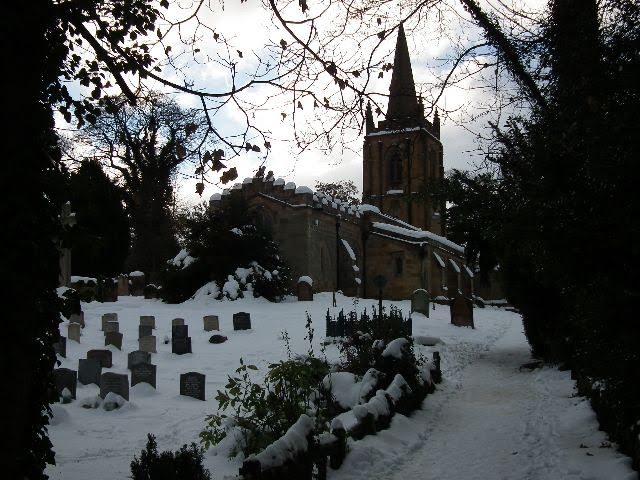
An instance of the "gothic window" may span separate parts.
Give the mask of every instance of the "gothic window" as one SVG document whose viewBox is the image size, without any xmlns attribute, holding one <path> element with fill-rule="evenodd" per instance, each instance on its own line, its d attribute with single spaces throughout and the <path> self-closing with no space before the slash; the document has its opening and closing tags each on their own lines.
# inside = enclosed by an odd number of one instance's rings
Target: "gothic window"
<svg viewBox="0 0 640 480">
<path fill-rule="evenodd" d="M 399 152 L 395 151 L 392 155 L 390 161 L 390 181 L 391 185 L 395 186 L 399 186 L 402 182 L 402 160 Z"/>
</svg>

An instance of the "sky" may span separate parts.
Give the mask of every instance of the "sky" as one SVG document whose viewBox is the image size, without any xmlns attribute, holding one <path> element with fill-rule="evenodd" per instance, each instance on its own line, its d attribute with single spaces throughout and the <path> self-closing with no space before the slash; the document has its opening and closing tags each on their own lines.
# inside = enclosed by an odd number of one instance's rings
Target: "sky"
<svg viewBox="0 0 640 480">
<path fill-rule="evenodd" d="M 574 385 L 569 372 L 547 367 L 531 371 L 518 367 L 532 360 L 519 315 L 496 307 L 474 310 L 475 329 L 451 326 L 448 307 L 437 305 L 428 318 L 418 313 L 412 314 L 416 353 L 430 359 L 434 351 L 441 353 L 443 381 L 410 418 L 396 414 L 389 429 L 359 441 L 349 440 L 349 452 L 341 469 L 329 471 L 329 480 L 436 478 L 440 480 L 476 480 L 499 479 L 530 480 L 636 480 L 629 458 L 620 454 L 599 429 L 596 418 L 586 399 L 574 396 Z M 336 295 L 337 307 L 332 307 L 331 293 L 316 293 L 312 302 L 300 302 L 290 297 L 276 305 L 258 297 L 221 302 L 204 296 L 175 306 L 139 297 L 121 296 L 116 303 L 82 303 L 86 325 L 78 342 L 67 340 L 67 358 L 58 357 L 61 367 L 76 370 L 89 349 L 107 349 L 112 352 L 113 366 L 102 371 L 131 375 L 127 367 L 127 354 L 138 349 L 138 327 L 140 315 L 155 315 L 157 348 L 150 361 L 157 366 L 156 389 L 144 382 L 129 388 L 129 400 L 113 411 L 82 406 L 98 403 L 99 386 L 77 384 L 76 401 L 52 404 L 53 415 L 49 431 L 57 461 L 44 472 L 53 480 L 111 480 L 130 476 L 129 464 L 145 446 L 148 432 L 156 437 L 159 451 L 179 449 L 183 444 L 198 443 L 206 415 L 217 413 L 216 390 L 222 389 L 242 360 L 258 367 L 252 378 L 261 382 L 269 364 L 288 358 L 283 334 L 286 330 L 293 355 L 307 353 L 305 321 L 308 312 L 315 330 L 312 345 L 318 357 L 325 337 L 324 317 L 328 309 L 333 316 L 340 310 L 370 311 L 373 301 Z M 216 480 L 235 477 L 243 458 L 228 458 L 229 443 L 205 451 L 204 465 Z M 192 341 L 192 354 L 176 355 L 162 340 L 171 336 L 171 319 L 183 317 Z M 179 395 L 179 375 L 193 370 L 205 375 L 205 401 Z M 104 313 L 118 313 L 119 331 L 123 333 L 122 350 L 104 345 L 101 318 Z M 233 331 L 232 315 L 240 310 L 251 314 L 251 330 Z M 204 315 L 219 315 L 220 331 L 205 332 L 202 324 Z M 328 345 L 324 353 L 331 363 L 340 358 L 336 345 Z M 437 337 L 440 343 L 431 347 L 419 345 L 423 336 Z M 222 334 L 229 339 L 220 345 L 207 342 L 212 334 Z M 408 315 L 410 304 L 409 300 L 392 303 Z M 68 321 L 60 323 L 60 334 L 67 337 Z"/>
</svg>

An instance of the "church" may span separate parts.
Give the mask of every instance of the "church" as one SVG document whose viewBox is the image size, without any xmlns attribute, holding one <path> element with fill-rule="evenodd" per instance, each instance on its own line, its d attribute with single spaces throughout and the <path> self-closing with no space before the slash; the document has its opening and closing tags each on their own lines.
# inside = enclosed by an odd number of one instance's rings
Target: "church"
<svg viewBox="0 0 640 480">
<path fill-rule="evenodd" d="M 381 294 L 385 299 L 398 300 L 410 298 L 415 290 L 424 288 L 435 301 L 445 301 L 458 295 L 473 298 L 473 269 L 466 265 L 463 247 L 446 238 L 446 226 L 442 214 L 444 206 L 425 198 L 409 195 L 422 192 L 433 182 L 444 177 L 443 148 L 440 138 L 440 125 L 437 111 L 431 122 L 425 118 L 423 104 L 416 94 L 406 37 L 401 24 L 398 34 L 387 111 L 384 119 L 375 124 L 370 104 L 365 111 L 366 127 L 363 148 L 363 189 L 362 204 L 358 206 L 349 205 L 329 196 L 281 179 L 267 178 L 249 178 L 210 198 L 210 208 L 222 208 L 234 196 L 240 196 L 247 202 L 257 223 L 269 228 L 291 270 L 295 284 L 300 277 L 311 277 L 314 292 L 341 291 L 347 295 L 375 299 Z"/>
</svg>

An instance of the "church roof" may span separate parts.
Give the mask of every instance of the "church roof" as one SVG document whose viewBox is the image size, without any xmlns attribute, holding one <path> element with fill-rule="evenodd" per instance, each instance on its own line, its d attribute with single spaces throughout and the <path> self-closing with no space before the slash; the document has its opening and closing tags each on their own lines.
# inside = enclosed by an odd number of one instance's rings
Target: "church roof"
<svg viewBox="0 0 640 480">
<path fill-rule="evenodd" d="M 417 98 L 408 48 L 404 29 L 402 24 L 399 25 L 394 61 L 392 77 L 390 86 L 389 99 L 386 117 L 388 125 L 398 127 L 420 125 L 423 120 L 422 110 Z"/>
</svg>

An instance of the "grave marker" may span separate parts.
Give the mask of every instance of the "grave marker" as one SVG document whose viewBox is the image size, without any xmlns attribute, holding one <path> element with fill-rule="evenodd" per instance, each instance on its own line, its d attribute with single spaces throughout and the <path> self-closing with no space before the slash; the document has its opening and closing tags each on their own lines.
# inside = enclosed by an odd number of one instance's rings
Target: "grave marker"
<svg viewBox="0 0 640 480">
<path fill-rule="evenodd" d="M 176 326 L 172 326 L 172 339 L 188 338 L 188 326 L 184 325 L 174 325 Z"/>
<path fill-rule="evenodd" d="M 112 368 L 112 354 L 111 350 L 101 349 L 88 350 L 86 355 L 87 359 L 95 359 L 99 361 L 102 368 Z"/>
<path fill-rule="evenodd" d="M 310 277 L 300 277 L 297 284 L 297 293 L 298 301 L 313 301 L 313 290 Z"/>
<path fill-rule="evenodd" d="M 473 309 L 472 301 L 462 295 L 458 295 L 452 299 L 450 305 L 450 309 L 451 323 L 456 326 L 465 326 L 474 328 Z"/>
<path fill-rule="evenodd" d="M 132 387 L 139 383 L 145 382 L 151 385 L 155 390 L 156 386 L 156 376 L 157 366 L 149 363 L 139 363 L 131 367 L 131 387 Z"/>
<path fill-rule="evenodd" d="M 72 323 L 76 323 L 80 324 L 83 329 L 85 326 L 84 312 L 82 310 L 79 314 L 73 313 L 70 315 L 69 322 Z"/>
<path fill-rule="evenodd" d="M 429 318 L 429 295 L 427 291 L 423 289 L 418 289 L 413 292 L 411 300 L 411 312 L 417 312 L 422 314 Z"/>
<path fill-rule="evenodd" d="M 131 371 L 132 367 L 140 363 L 151 363 L 151 357 L 150 353 L 144 351 L 138 350 L 139 351 L 134 351 L 128 354 L 127 361 L 127 368 Z"/>
<path fill-rule="evenodd" d="M 103 328 L 105 335 L 108 333 L 115 333 L 119 332 L 119 323 L 120 322 L 111 320 L 104 323 Z"/>
<path fill-rule="evenodd" d="M 148 336 L 154 335 L 153 334 L 153 329 L 151 326 L 143 325 L 139 325 L 138 330 L 138 339 Z"/>
<path fill-rule="evenodd" d="M 104 332 L 105 324 L 109 321 L 118 321 L 118 318 L 117 313 L 107 313 L 102 315 L 102 323 L 101 330 L 103 330 Z"/>
<path fill-rule="evenodd" d="M 129 280 L 127 276 L 121 275 L 120 275 L 117 280 L 118 284 L 117 291 L 118 296 L 129 296 Z"/>
<path fill-rule="evenodd" d="M 93 358 L 91 359 L 79 359 L 78 372 L 78 381 L 84 385 L 92 384 L 100 385 L 100 379 L 102 372 L 102 366 L 99 360 Z"/>
<path fill-rule="evenodd" d="M 56 353 L 57 354 L 64 358 L 66 358 L 66 342 L 67 338 L 61 335 L 59 341 L 54 343 L 53 347 Z"/>
<path fill-rule="evenodd" d="M 204 401 L 205 399 L 205 375 L 197 372 L 189 372 L 180 375 L 180 395 L 189 396 Z"/>
<path fill-rule="evenodd" d="M 185 325 L 185 321 L 184 318 L 176 318 L 172 320 L 172 327 L 177 326 L 183 326 Z"/>
<path fill-rule="evenodd" d="M 171 340 L 172 348 L 172 353 L 180 355 L 188 353 L 192 353 L 191 340 L 190 336 L 185 338 L 175 338 Z"/>
<path fill-rule="evenodd" d="M 105 346 L 112 345 L 119 349 L 120 351 L 122 348 L 122 344 L 123 334 L 118 332 L 107 332 L 105 336 Z"/>
<path fill-rule="evenodd" d="M 56 391 L 59 397 L 62 396 L 62 393 L 65 388 L 71 392 L 71 396 L 74 400 L 76 398 L 77 372 L 73 370 L 65 368 L 58 368 L 54 370 L 54 382 Z"/>
<path fill-rule="evenodd" d="M 81 327 L 79 323 L 69 323 L 68 326 L 68 338 L 69 340 L 73 340 L 79 343 L 80 343 L 80 333 Z"/>
<path fill-rule="evenodd" d="M 246 330 L 251 329 L 251 323 L 250 314 L 246 312 L 239 312 L 234 314 L 233 315 L 233 324 L 234 330 Z"/>
<path fill-rule="evenodd" d="M 139 350 L 150 353 L 156 353 L 156 337 L 151 335 L 143 337 L 139 338 Z"/>
<path fill-rule="evenodd" d="M 140 325 L 143 326 L 149 326 L 153 329 L 155 329 L 156 328 L 155 323 L 155 316 L 150 316 L 144 315 L 146 316 L 140 316 Z"/>
<path fill-rule="evenodd" d="M 208 332 L 208 331 L 219 330 L 219 320 L 218 316 L 214 315 L 203 316 L 204 330 Z"/>
<path fill-rule="evenodd" d="M 109 392 L 112 392 L 119 395 L 129 401 L 129 382 L 127 374 L 119 374 L 111 372 L 106 372 L 101 375 L 99 396 L 104 399 Z"/>
</svg>

